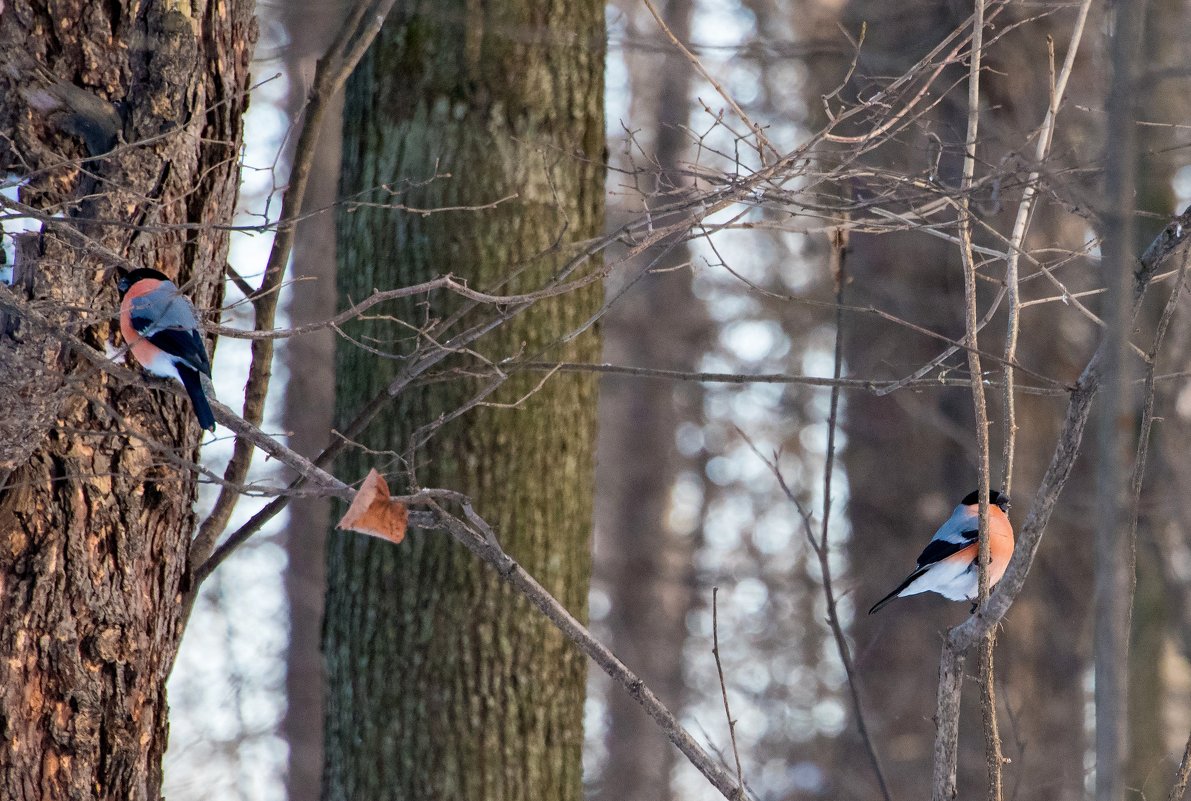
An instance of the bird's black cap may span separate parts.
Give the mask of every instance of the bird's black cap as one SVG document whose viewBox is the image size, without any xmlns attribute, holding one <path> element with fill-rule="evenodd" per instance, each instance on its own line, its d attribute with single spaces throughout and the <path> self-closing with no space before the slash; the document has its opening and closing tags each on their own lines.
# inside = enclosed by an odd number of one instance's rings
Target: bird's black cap
<svg viewBox="0 0 1191 801">
<path fill-rule="evenodd" d="M 166 275 L 154 269 L 148 268 L 139 268 L 132 271 L 127 271 L 122 268 L 117 268 L 117 275 L 116 273 L 118 291 L 121 298 L 125 295 L 132 285 L 141 280 L 146 278 L 164 281 L 171 280 Z"/>
<path fill-rule="evenodd" d="M 1000 507 L 1005 512 L 1010 503 L 1009 497 L 998 490 L 990 490 L 990 504 Z M 975 490 L 965 496 L 961 503 L 966 506 L 979 503 L 979 491 Z"/>
</svg>

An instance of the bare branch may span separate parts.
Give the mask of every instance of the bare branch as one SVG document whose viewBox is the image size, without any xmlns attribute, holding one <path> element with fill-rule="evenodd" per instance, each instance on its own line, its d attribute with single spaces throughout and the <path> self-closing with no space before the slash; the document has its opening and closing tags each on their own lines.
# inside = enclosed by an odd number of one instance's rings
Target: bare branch
<svg viewBox="0 0 1191 801">
<path fill-rule="evenodd" d="M 977 347 L 978 327 L 976 288 L 977 266 L 973 251 L 969 204 L 975 171 L 980 113 L 980 84 L 985 16 L 985 0 L 976 0 L 968 81 L 968 113 L 964 160 L 958 201 L 960 250 L 964 268 L 966 340 L 976 432 L 979 471 L 978 492 L 978 583 L 977 610 L 987 607 L 990 585 L 989 566 L 991 558 L 988 523 L 990 497 L 989 428 L 980 357 Z M 980 653 L 980 666 L 989 801 L 1000 801 L 1002 794 L 1002 763 L 1000 739 L 997 729 L 993 668 L 994 635 L 990 630 L 984 639 Z M 948 761 L 934 764 L 932 795 L 935 801 L 946 801 L 956 797 L 956 761 Z M 958 727 L 959 708 L 957 703 L 953 709 L 939 708 L 937 721 L 937 741 L 947 740 Z M 950 643 L 944 642 L 940 673 L 940 694 L 945 676 L 955 681 L 957 690 L 962 680 L 962 670 L 950 676 L 948 672 Z M 958 749 L 937 746 L 934 754 L 954 758 Z M 951 714 L 957 716 L 955 722 L 946 718 Z"/>
<path fill-rule="evenodd" d="M 1175 776 L 1175 779 L 1168 797 L 1168 801 L 1183 801 L 1186 791 L 1188 780 L 1191 776 L 1191 734 L 1189 736 Z"/>
<path fill-rule="evenodd" d="M 932 63 L 933 59 L 939 55 L 950 42 L 959 37 L 959 41 L 946 55 L 941 58 L 923 85 L 911 100 L 903 104 L 884 122 L 865 134 L 854 136 L 828 134 L 824 137 L 831 142 L 857 145 L 866 144 L 887 133 L 925 98 L 930 96 L 930 88 L 946 67 L 956 61 L 963 49 L 972 39 L 972 34 L 962 34 L 970 27 L 973 17 L 960 26 L 914 66 L 877 97 L 869 100 L 869 104 L 892 93 L 906 83 Z M 1002 1 L 987 18 L 990 23 L 1006 6 Z M 840 115 L 833 124 L 845 118 L 848 115 Z M 864 106 L 853 109 L 853 113 Z M 946 93 L 939 92 L 939 97 Z"/>
<path fill-rule="evenodd" d="M 735 733 L 735 721 L 731 714 L 720 654 L 718 634 L 718 587 L 712 587 L 712 613 L 713 655 L 716 666 L 726 719 L 728 724 L 731 745 L 736 767 L 738 787 L 734 797 L 742 801 L 745 796 L 745 786 L 741 764 Z"/>
<path fill-rule="evenodd" d="M 472 514 L 467 515 L 474 522 L 470 525 L 439 510 L 436 528 L 445 528 L 452 537 L 485 562 L 521 593 L 561 631 L 640 704 L 667 737 L 726 799 L 737 801 L 741 798 L 737 779 L 720 765 L 701 747 L 643 681 L 600 642 L 544 588 L 516 562 L 501 549 L 488 525 L 477 526 Z"/>
<path fill-rule="evenodd" d="M 1107 337 L 1102 336 L 1099 346 L 1085 367 L 1071 396 L 1051 460 L 1042 478 L 1026 518 L 1018 533 L 1014 553 L 1004 575 L 991 594 L 987 606 L 948 632 L 945 654 L 954 653 L 955 657 L 941 665 L 938 720 L 948 719 L 943 710 L 958 709 L 959 695 L 958 671 L 962 669 L 962 654 L 998 624 L 1021 591 L 1058 498 L 1070 474 L 1080 450 L 1092 402 L 1099 387 Z M 1136 315 L 1146 288 L 1161 264 L 1191 237 L 1191 206 L 1168 224 L 1145 251 L 1134 279 L 1132 316 Z M 957 728 L 945 738 L 936 738 L 935 759 L 948 758 L 946 752 L 954 753 L 958 735 Z"/>
<path fill-rule="evenodd" d="M 1029 176 L 1019 204 L 1011 235 L 1006 261 L 1006 284 L 1009 294 L 1006 344 L 1004 354 L 1005 361 L 1010 364 L 1015 360 L 1019 331 L 1019 314 L 1022 307 L 1019 291 L 1018 260 L 1028 229 L 1041 172 L 1040 167 L 1047 159 L 1054 136 L 1056 120 L 1074 64 L 1091 4 L 1091 0 L 1083 0 L 1071 35 L 1063 65 L 1058 77 L 1054 79 L 1054 55 L 1053 40 L 1048 38 L 1049 61 L 1052 77 L 1049 104 L 1037 139 L 1034 157 L 1035 164 L 1039 165 Z M 1005 438 L 1003 448 L 1003 491 L 1011 497 L 1016 438 L 1018 428 L 1015 411 L 1014 374 L 1012 368 L 1006 368 L 1004 394 L 1006 413 Z"/>
<path fill-rule="evenodd" d="M 787 484 L 775 460 L 766 459 L 743 432 L 738 432 L 752 450 L 767 466 L 774 475 L 782 491 L 798 512 L 808 544 L 818 560 L 827 610 L 827 619 L 847 680 L 857 726 L 883 797 L 887 801 L 893 800 L 875 743 L 869 731 L 862 703 L 859 679 L 845 632 L 839 616 L 830 563 L 829 536 L 830 512 L 832 504 L 832 482 L 835 460 L 835 441 L 838 424 L 839 397 L 843 362 L 843 295 L 846 282 L 847 229 L 840 227 L 833 235 L 830 268 L 836 295 L 835 340 L 833 363 L 833 381 L 827 425 L 826 459 L 824 467 L 823 507 L 819 537 L 815 537 L 810 513 Z"/>
<path fill-rule="evenodd" d="M 505 366 L 541 371 L 578 372 L 630 376 L 651 379 L 713 383 L 748 384 L 784 384 L 819 387 L 838 387 L 842 389 L 868 392 L 877 395 L 885 395 L 897 389 L 957 388 L 970 386 L 970 378 L 945 376 L 892 381 L 857 378 L 807 376 L 778 373 L 758 374 L 673 370 L 623 365 L 562 362 L 515 362 Z M 1067 396 L 1070 392 L 1064 388 L 1030 386 L 1018 387 L 1023 393 L 1045 396 Z M 1003 383 L 995 379 L 985 379 L 985 384 L 999 386 Z M 1158 378 L 1170 378 L 1174 376 L 1161 376 Z"/>
<path fill-rule="evenodd" d="M 281 214 L 259 291 L 252 296 L 255 330 L 266 331 L 273 328 L 281 285 L 292 248 L 296 226 L 313 165 L 320 130 L 332 97 L 340 90 L 368 46 L 378 33 L 395 0 L 359 0 L 325 56 L 319 60 L 302 130 L 294 153 L 288 186 L 283 194 Z M 261 422 L 271 377 L 274 348 L 272 338 L 254 339 L 243 407 L 243 418 L 255 426 Z M 231 516 L 237 501 L 236 493 L 224 488 L 192 543 L 188 560 L 193 571 L 208 558 Z M 238 438 L 224 476 L 231 484 L 241 483 L 247 474 L 254 450 L 249 440 Z"/>
<path fill-rule="evenodd" d="M 836 299 L 835 336 L 833 359 L 833 383 L 829 404 L 823 495 L 823 506 L 819 541 L 816 550 L 827 604 L 828 620 L 847 677 L 858 728 L 883 797 L 887 801 L 892 801 L 892 794 L 875 744 L 869 732 L 861 701 L 859 684 L 850 651 L 839 616 L 833 587 L 828 548 L 830 515 L 833 501 L 832 494 L 840 393 L 840 380 L 843 367 L 843 300 L 846 283 L 847 230 L 841 227 L 832 235 L 830 268 Z M 810 521 L 804 516 L 804 524 Z"/>
<path fill-rule="evenodd" d="M 774 156 L 780 155 L 765 135 L 761 126 L 755 122 L 751 118 L 736 102 L 730 93 L 708 72 L 699 59 L 671 30 L 650 0 L 644 0 L 644 4 L 663 32 L 675 47 L 687 58 L 702 77 L 710 83 L 733 110 L 741 121 L 748 125 L 756 140 L 755 147 L 763 162 L 766 149 Z"/>
</svg>

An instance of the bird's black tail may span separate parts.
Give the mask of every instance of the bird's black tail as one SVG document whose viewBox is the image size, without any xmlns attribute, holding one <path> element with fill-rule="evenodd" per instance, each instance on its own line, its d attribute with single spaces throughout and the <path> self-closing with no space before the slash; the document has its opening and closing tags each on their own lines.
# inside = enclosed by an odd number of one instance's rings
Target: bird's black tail
<svg viewBox="0 0 1191 801">
<path fill-rule="evenodd" d="M 874 614 L 893 600 L 914 581 L 922 575 L 924 571 L 921 567 L 911 573 L 900 585 L 870 608 L 868 614 Z"/>
<path fill-rule="evenodd" d="M 880 600 L 869 609 L 868 614 L 871 615 L 877 612 L 897 597 L 902 588 L 903 587 L 899 587 Z"/>
<path fill-rule="evenodd" d="M 191 400 L 197 418 L 202 428 L 212 432 L 215 428 L 215 421 L 213 413 L 202 386 L 200 377 L 198 372 L 181 364 L 176 364 L 178 374 Z"/>
</svg>

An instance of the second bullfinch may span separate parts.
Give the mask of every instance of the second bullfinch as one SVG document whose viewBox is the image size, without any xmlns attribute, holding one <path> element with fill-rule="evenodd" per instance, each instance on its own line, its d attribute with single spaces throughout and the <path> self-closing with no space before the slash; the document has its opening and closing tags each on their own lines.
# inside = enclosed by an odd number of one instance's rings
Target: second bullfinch
<svg viewBox="0 0 1191 801">
<path fill-rule="evenodd" d="M 926 592 L 934 592 L 952 600 L 975 600 L 978 593 L 978 491 L 973 491 L 955 508 L 951 516 L 936 532 L 918 558 L 916 567 L 902 583 L 869 610 L 869 615 L 877 612 L 895 598 Z M 990 493 L 989 517 L 990 553 L 989 576 L 990 586 L 995 585 L 1003 576 L 1014 549 L 1014 537 L 1011 524 L 1006 513 L 1010 498 L 995 490 Z"/>
<path fill-rule="evenodd" d="M 200 374 L 210 375 L 210 363 L 198 326 L 198 322 L 194 307 L 167 276 L 155 269 L 142 268 L 131 271 L 118 270 L 117 286 L 121 300 L 119 320 L 121 332 L 134 358 L 149 372 L 158 376 L 178 379 L 186 389 L 201 427 L 213 431 L 215 427 L 215 419 L 202 385 Z"/>
</svg>

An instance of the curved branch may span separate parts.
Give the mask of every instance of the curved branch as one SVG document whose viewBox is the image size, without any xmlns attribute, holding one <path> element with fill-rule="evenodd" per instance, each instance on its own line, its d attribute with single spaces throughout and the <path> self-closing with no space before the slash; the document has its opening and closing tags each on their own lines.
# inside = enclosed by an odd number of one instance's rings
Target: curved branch
<svg viewBox="0 0 1191 801">
<path fill-rule="evenodd" d="M 264 331 L 273 328 L 282 283 L 292 248 L 298 219 L 313 166 L 317 142 L 331 98 L 339 91 L 371 42 L 375 38 L 395 0 L 361 0 L 354 8 L 324 58 L 319 60 L 303 127 L 295 150 L 288 186 L 283 195 L 281 213 L 271 250 L 259 290 L 250 298 L 254 308 L 254 329 Z M 243 418 L 254 424 L 261 423 L 271 378 L 274 347 L 272 339 L 254 339 L 243 407 Z M 217 540 L 226 527 L 239 496 L 225 485 L 192 543 L 188 559 L 190 571 L 198 568 L 211 553 Z M 253 443 L 238 437 L 223 478 L 233 485 L 242 483 L 248 472 L 254 450 Z"/>
<path fill-rule="evenodd" d="M 1004 575 L 991 594 L 987 608 L 951 630 L 947 638 L 965 650 L 999 623 L 1021 590 L 1058 496 L 1069 476 L 1080 447 L 1092 399 L 1099 387 L 1103 354 L 1107 346 L 1105 337 L 1101 342 L 1082 372 L 1072 393 L 1051 461 L 1041 481 L 1026 519 L 1019 532 L 1016 548 Z M 1141 258 L 1138 271 L 1135 275 L 1132 314 L 1136 315 L 1145 290 L 1160 265 L 1191 237 L 1191 205 L 1184 212 L 1169 223 L 1150 245 Z"/>
</svg>

